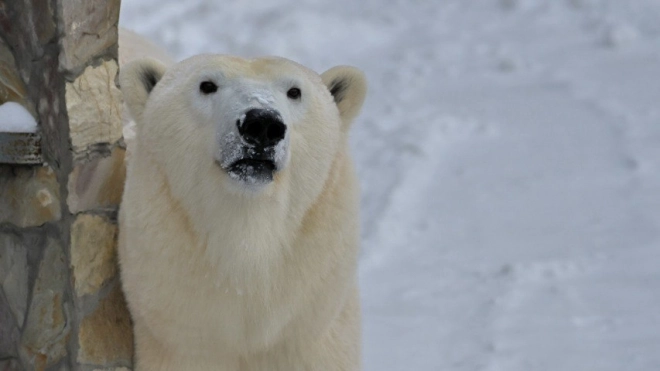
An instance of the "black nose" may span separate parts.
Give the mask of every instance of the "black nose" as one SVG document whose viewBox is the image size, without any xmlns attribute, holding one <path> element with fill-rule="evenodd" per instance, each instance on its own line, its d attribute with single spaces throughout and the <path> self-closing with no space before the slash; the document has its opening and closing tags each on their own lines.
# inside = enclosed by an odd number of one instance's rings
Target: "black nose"
<svg viewBox="0 0 660 371">
<path fill-rule="evenodd" d="M 286 126 L 283 122 L 279 113 L 273 110 L 261 109 L 250 109 L 246 114 L 242 126 L 239 121 L 238 125 L 239 133 L 248 143 L 264 147 L 270 147 L 275 145 L 285 138 Z"/>
</svg>

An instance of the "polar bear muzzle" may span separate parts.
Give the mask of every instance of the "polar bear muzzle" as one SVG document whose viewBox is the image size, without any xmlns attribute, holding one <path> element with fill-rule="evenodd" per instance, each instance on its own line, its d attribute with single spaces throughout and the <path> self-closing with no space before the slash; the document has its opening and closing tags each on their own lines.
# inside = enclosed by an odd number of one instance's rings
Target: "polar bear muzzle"
<svg viewBox="0 0 660 371">
<path fill-rule="evenodd" d="M 224 136 L 220 146 L 223 152 L 219 164 L 231 178 L 245 184 L 252 185 L 265 184 L 272 181 L 275 173 L 282 168 L 287 147 L 286 133 L 288 129 L 279 112 L 271 108 L 250 108 L 236 120 L 236 128 L 238 135 L 232 130 Z"/>
</svg>

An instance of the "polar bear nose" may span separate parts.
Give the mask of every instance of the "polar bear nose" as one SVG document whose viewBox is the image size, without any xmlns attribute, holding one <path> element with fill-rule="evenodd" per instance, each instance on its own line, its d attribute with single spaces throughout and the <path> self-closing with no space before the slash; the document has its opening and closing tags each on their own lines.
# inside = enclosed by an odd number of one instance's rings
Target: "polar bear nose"
<svg viewBox="0 0 660 371">
<path fill-rule="evenodd" d="M 286 130 L 286 126 L 282 121 L 281 117 L 278 112 L 266 109 L 252 109 L 247 111 L 243 123 L 238 122 L 238 127 L 240 135 L 250 144 L 266 147 L 270 147 L 275 145 L 285 137 Z"/>
</svg>

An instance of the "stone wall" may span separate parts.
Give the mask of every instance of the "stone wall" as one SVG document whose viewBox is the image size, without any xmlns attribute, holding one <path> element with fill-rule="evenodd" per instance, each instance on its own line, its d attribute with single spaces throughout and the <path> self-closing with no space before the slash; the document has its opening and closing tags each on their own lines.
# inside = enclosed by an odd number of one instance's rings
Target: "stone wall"
<svg viewBox="0 0 660 371">
<path fill-rule="evenodd" d="M 121 96 L 115 84 L 117 69 L 117 25 L 120 0 L 0 0 L 0 102 L 13 101 L 23 104 L 38 120 L 44 164 L 37 166 L 0 165 L 0 370 L 125 370 L 130 369 L 133 343 L 130 319 L 120 288 L 116 263 L 117 213 L 125 177 L 121 121 Z"/>
</svg>

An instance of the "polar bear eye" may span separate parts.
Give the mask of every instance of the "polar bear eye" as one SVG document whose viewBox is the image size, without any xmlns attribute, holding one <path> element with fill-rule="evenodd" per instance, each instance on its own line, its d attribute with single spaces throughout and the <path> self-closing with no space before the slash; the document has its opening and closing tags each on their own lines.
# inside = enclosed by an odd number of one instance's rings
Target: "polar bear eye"
<svg viewBox="0 0 660 371">
<path fill-rule="evenodd" d="M 210 94 L 214 93 L 217 91 L 218 87 L 214 82 L 210 81 L 205 81 L 200 84 L 199 88 L 202 93 L 207 95 Z"/>
<path fill-rule="evenodd" d="M 290 88 L 287 93 L 287 97 L 291 99 L 299 99 L 301 95 L 301 91 L 299 88 L 295 87 L 291 88 Z"/>
</svg>

